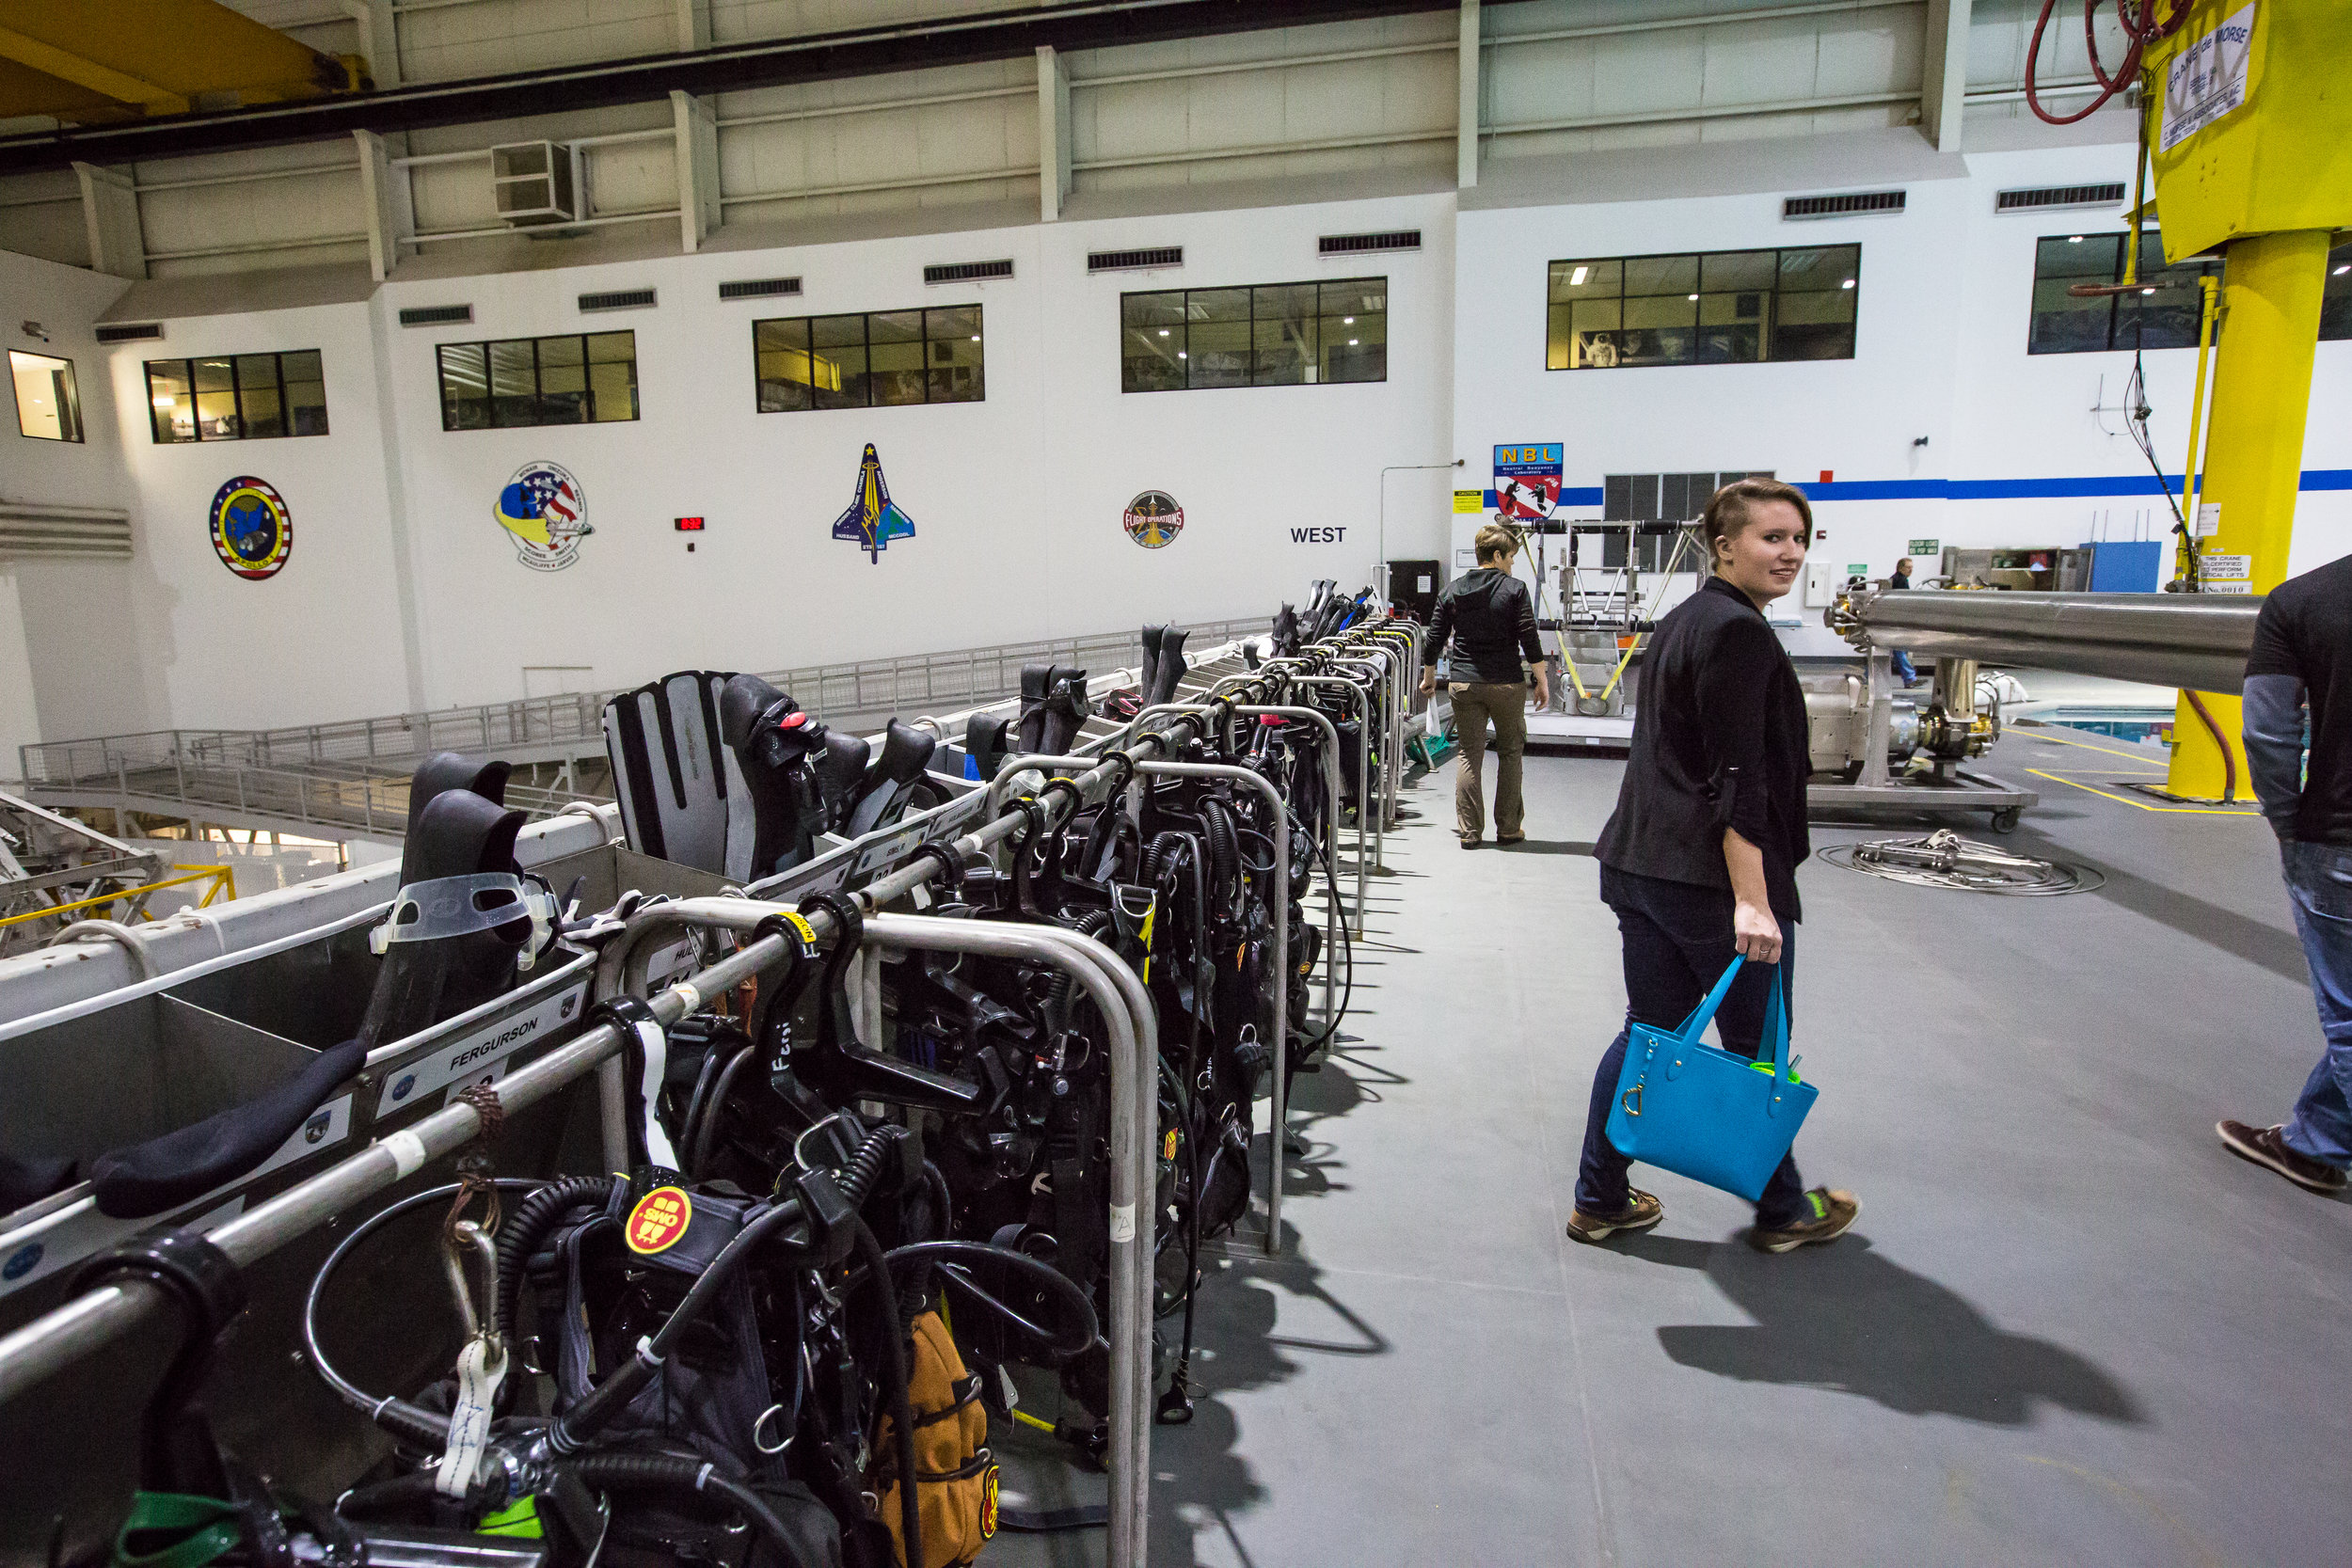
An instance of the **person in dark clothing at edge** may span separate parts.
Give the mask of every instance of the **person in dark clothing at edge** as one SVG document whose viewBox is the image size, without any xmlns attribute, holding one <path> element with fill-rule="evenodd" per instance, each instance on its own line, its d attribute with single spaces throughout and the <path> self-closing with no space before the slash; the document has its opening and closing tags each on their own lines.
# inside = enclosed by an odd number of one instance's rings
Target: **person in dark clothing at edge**
<svg viewBox="0 0 2352 1568">
<path fill-rule="evenodd" d="M 1455 781 L 1457 832 L 1464 848 L 1476 847 L 1484 832 L 1483 764 L 1488 721 L 1495 730 L 1498 772 L 1494 813 L 1497 845 L 1509 846 L 1523 841 L 1522 760 L 1527 737 L 1527 666 L 1532 669 L 1535 706 L 1549 705 L 1548 681 L 1528 586 L 1511 574 L 1518 538 L 1508 527 L 1489 521 L 1475 535 L 1477 567 L 1450 584 L 1438 600 L 1425 643 L 1421 691 L 1433 694 L 1438 657 L 1452 644 L 1449 690 L 1462 748 Z"/>
<path fill-rule="evenodd" d="M 1596 1069 L 1569 1238 L 1587 1243 L 1656 1226 L 1663 1216 L 1659 1197 L 1628 1185 L 1629 1160 L 1605 1138 L 1633 1022 L 1672 1029 L 1693 1010 L 1738 953 L 1748 958 L 1716 1016 L 1724 1049 L 1754 1058 L 1761 1046 L 1768 986 L 1792 981 L 1795 927 L 1802 916 L 1794 868 L 1810 852 L 1806 823 L 1807 718 L 1801 683 L 1762 610 L 1789 592 L 1802 569 L 1813 527 L 1806 497 L 1785 483 L 1746 479 L 1722 488 L 1706 506 L 1703 526 L 1712 576 L 1661 622 L 1645 655 L 1644 688 L 1617 805 L 1597 844 L 1601 895 L 1619 919 L 1629 1018 Z M 1804 1187 L 1792 1157 L 1785 1157 L 1758 1198 L 1752 1244 L 1773 1254 L 1842 1236 L 1860 1212 L 1851 1193 Z"/>
<path fill-rule="evenodd" d="M 2352 556 L 2286 581 L 2268 594 L 2258 617 L 2243 688 L 2244 746 L 2255 792 L 2280 845 L 2283 876 L 2309 969 L 2326 1047 L 2285 1123 L 2260 1128 L 2226 1118 L 2216 1129 L 2230 1150 L 2316 1193 L 2344 1191 L 2352 1160 Z M 2307 713 L 2310 743 L 2308 775 L 2304 757 Z"/>
</svg>

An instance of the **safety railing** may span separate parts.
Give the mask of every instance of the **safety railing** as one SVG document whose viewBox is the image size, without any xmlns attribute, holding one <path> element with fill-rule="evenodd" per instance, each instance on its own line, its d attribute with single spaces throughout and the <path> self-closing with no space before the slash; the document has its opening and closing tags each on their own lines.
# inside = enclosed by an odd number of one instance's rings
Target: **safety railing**
<svg viewBox="0 0 2352 1568">
<path fill-rule="evenodd" d="M 572 742 L 601 747 L 601 707 L 613 691 L 596 690 L 329 723 L 264 730 L 170 729 L 26 745 L 19 750 L 22 776 L 33 789 L 84 786 L 168 767 L 301 768 L 327 763 L 405 762 L 440 751 L 509 752 Z M 1141 649 L 1136 632 L 1126 631 L 799 668 L 762 673 L 816 716 L 839 724 L 951 704 L 969 705 L 1014 694 L 1024 664 L 1050 661 L 1090 668 L 1094 663 L 1133 663 Z M 1188 630 L 1202 641 L 1217 641 L 1263 629 L 1263 617 L 1193 624 Z"/>
</svg>

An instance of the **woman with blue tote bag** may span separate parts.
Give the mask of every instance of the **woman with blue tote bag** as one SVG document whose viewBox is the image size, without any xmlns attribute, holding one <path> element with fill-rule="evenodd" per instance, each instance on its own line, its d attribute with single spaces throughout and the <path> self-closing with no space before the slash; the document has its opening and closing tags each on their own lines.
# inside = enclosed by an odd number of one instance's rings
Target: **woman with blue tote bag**
<svg viewBox="0 0 2352 1568">
<path fill-rule="evenodd" d="M 1795 928 L 1801 913 L 1794 871 L 1806 853 L 1807 721 L 1802 687 L 1762 610 L 1792 590 L 1802 570 L 1813 526 L 1807 498 L 1789 484 L 1753 478 L 1724 486 L 1706 506 L 1702 527 L 1714 575 L 1661 622 L 1645 656 L 1642 695 L 1617 806 L 1597 845 L 1602 899 L 1616 912 L 1622 938 L 1629 1018 L 1597 1069 L 1569 1237 L 1585 1243 L 1656 1226 L 1663 1216 L 1659 1198 L 1628 1183 L 1632 1158 L 1608 1137 L 1613 1111 L 1639 1152 L 1658 1145 L 1660 1162 L 1734 1191 L 1749 1184 L 1724 1172 L 1756 1140 L 1788 1136 L 1812 1097 L 1786 1065 Z M 1682 1066 L 1666 1044 L 1703 1033 L 1710 1012 L 1725 1051 L 1756 1062 L 1755 1087 L 1740 1097 L 1741 1120 L 1720 1123 L 1724 1159 L 1677 1159 L 1663 1151 L 1710 1135 L 1693 1121 Z M 1773 1254 L 1842 1236 L 1860 1212 L 1852 1194 L 1805 1186 L 1786 1152 L 1760 1185 L 1752 1243 Z M 1677 1127 L 1639 1127 L 1629 1117 L 1682 1117 Z M 1713 1072 L 1711 1080 L 1737 1090 L 1729 1073 Z M 1637 1058 L 1628 1070 L 1629 1041 L 1638 1036 Z"/>
</svg>

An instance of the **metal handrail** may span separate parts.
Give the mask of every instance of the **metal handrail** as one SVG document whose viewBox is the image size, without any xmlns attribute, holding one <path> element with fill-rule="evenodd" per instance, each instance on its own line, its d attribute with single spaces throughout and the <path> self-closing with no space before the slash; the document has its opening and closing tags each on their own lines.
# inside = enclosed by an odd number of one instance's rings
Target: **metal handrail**
<svg viewBox="0 0 2352 1568">
<path fill-rule="evenodd" d="M 114 776 L 121 769 L 219 759 L 239 766 L 284 766 L 289 762 L 402 760 L 443 750 L 479 751 L 600 738 L 602 705 L 627 687 L 267 730 L 166 729 L 28 744 L 20 748 L 20 772 L 29 785 L 56 787 Z M 791 690 L 813 715 L 847 720 L 870 711 L 940 700 L 986 700 L 1016 692 L 1021 664 L 1044 659 L 1088 661 L 1139 646 L 1136 632 L 1036 641 L 765 673 L 761 677 Z M 1260 626 L 1262 617 L 1198 623 L 1187 630 L 1207 639 L 1225 639 Z"/>
</svg>

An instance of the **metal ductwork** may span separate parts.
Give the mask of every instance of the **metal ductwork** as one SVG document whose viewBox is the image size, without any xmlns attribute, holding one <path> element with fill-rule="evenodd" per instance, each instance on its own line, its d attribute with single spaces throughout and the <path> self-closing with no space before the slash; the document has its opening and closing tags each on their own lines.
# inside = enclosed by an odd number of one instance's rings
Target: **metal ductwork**
<svg viewBox="0 0 2352 1568">
<path fill-rule="evenodd" d="M 2263 598 L 2241 595 L 1937 591 L 1890 591 L 1841 600 L 1828 611 L 1826 623 L 1858 647 L 1902 648 L 1917 660 L 1958 658 L 2038 668 L 2221 693 L 2238 693 Z"/>
</svg>

